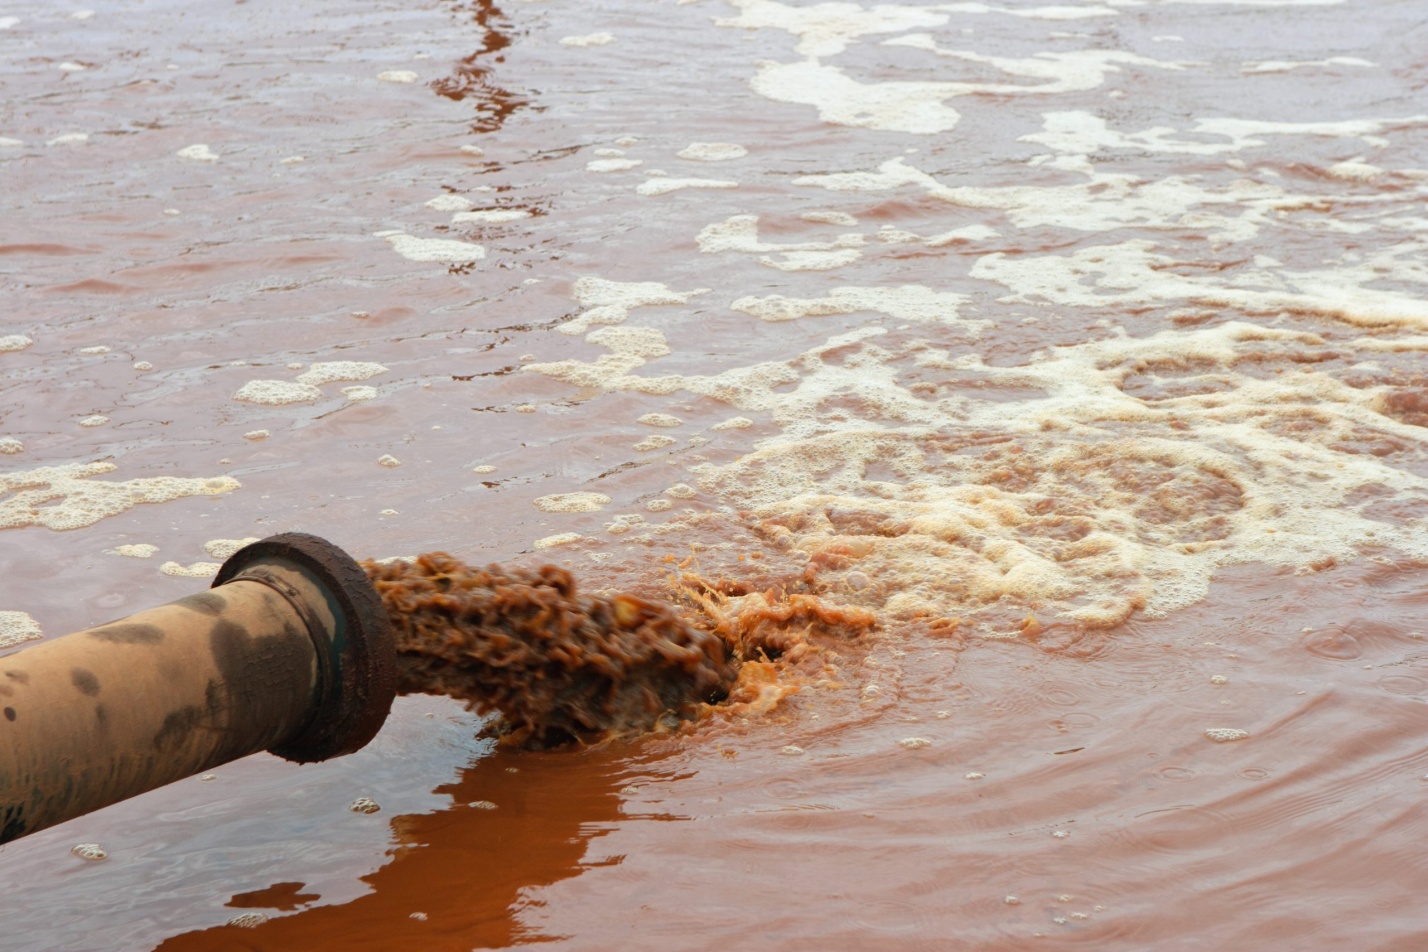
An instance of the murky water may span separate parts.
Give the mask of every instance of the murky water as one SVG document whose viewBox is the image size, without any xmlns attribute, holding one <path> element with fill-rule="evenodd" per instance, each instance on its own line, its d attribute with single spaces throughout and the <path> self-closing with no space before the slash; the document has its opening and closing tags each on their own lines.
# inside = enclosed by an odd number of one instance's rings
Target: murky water
<svg viewBox="0 0 1428 952">
<path fill-rule="evenodd" d="M 590 590 L 660 597 L 687 571 L 736 596 L 782 584 L 878 617 L 875 631 L 821 644 L 800 663 L 798 689 L 633 745 L 542 753 L 495 750 L 456 702 L 406 697 L 367 751 L 310 768 L 255 756 L 0 849 L 5 949 L 489 948 L 540 942 L 573 949 L 772 948 L 1418 949 L 1428 799 L 1428 542 L 1428 245 L 1428 16 L 1416 3 L 1279 0 L 818 4 L 756 0 L 287 4 L 152 1 L 89 6 L 0 3 L 0 288 L 0 640 L 60 634 L 192 593 L 237 539 L 303 529 L 375 558 L 442 549 L 472 563 L 559 564 Z M 70 855 L 78 843 L 100 843 L 105 860 Z"/>
</svg>

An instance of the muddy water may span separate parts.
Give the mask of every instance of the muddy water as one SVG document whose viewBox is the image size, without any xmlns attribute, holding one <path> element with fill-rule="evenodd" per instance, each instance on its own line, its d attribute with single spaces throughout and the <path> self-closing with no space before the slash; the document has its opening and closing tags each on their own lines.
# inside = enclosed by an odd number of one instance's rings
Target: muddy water
<svg viewBox="0 0 1428 952">
<path fill-rule="evenodd" d="M 375 558 L 441 549 L 473 564 L 558 565 L 588 592 L 659 598 L 686 572 L 729 599 L 790 585 L 836 608 L 875 614 L 877 628 L 811 652 L 791 694 L 771 671 L 745 708 L 625 747 L 541 753 L 495 750 L 458 703 L 407 697 L 368 751 L 314 768 L 255 757 L 4 847 L 5 948 L 486 948 L 540 942 L 571 948 L 810 948 L 1411 949 L 1421 946 L 1428 761 L 1425 588 L 1428 115 L 1422 14 L 1411 4 L 1292 0 L 1045 4 L 693 3 L 183 4 L 156 1 L 121 6 L 0 5 L 0 203 L 0 321 L 0 609 L 4 639 L 56 635 L 191 593 L 233 540 L 300 528 Z M 76 843 L 101 843 L 107 860 L 72 857 Z"/>
<path fill-rule="evenodd" d="M 714 633 L 692 626 L 666 605 L 621 594 L 609 599 L 584 597 L 569 572 L 547 565 L 536 571 L 507 571 L 498 566 L 478 569 L 442 553 L 429 553 L 410 561 L 364 565 L 394 626 L 397 648 L 397 693 L 455 697 L 480 714 L 500 712 L 499 732 L 509 742 L 538 749 L 638 735 L 659 728 L 669 729 L 698 716 L 702 707 L 725 700 L 735 680 L 737 660 Z"/>
</svg>

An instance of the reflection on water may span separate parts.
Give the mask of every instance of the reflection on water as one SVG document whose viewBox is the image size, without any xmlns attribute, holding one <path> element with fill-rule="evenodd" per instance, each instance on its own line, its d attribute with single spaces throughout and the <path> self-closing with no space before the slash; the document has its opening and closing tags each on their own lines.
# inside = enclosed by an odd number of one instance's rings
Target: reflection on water
<svg viewBox="0 0 1428 952">
<path fill-rule="evenodd" d="M 461 770 L 457 780 L 433 790 L 451 804 L 433 812 L 394 817 L 390 822 L 395 844 L 385 865 L 361 879 L 371 891 L 345 904 L 318 906 L 248 927 L 224 926 L 175 936 L 157 946 L 166 952 L 181 950 L 331 948 L 380 950 L 402 945 L 442 952 L 507 946 L 556 938 L 524 923 L 524 912 L 536 903 L 534 891 L 589 868 L 619 865 L 623 857 L 603 854 L 598 841 L 623 819 L 619 790 L 649 768 L 618 749 L 599 752 L 568 751 L 539 755 L 500 752 Z M 276 884 L 266 890 L 238 895 L 227 904 L 277 915 L 318 897 L 291 896 L 301 884 Z"/>
<path fill-rule="evenodd" d="M 429 85 L 439 95 L 474 107 L 477 115 L 471 125 L 471 132 L 488 133 L 498 130 L 511 114 L 520 109 L 533 107 L 533 101 L 529 96 L 509 90 L 495 82 L 492 76 L 493 69 L 505 60 L 499 52 L 512 44 L 513 24 L 491 0 L 471 0 L 471 2 L 452 2 L 449 8 L 453 15 L 471 20 L 483 33 L 480 48 L 461 58 L 450 76 L 435 80 Z"/>
</svg>

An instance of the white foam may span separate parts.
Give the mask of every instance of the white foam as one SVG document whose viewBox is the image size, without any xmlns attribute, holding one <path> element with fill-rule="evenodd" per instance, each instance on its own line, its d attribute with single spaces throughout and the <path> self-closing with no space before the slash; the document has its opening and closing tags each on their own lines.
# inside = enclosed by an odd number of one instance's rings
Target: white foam
<svg viewBox="0 0 1428 952">
<path fill-rule="evenodd" d="M 829 270 L 849 264 L 861 257 L 860 249 L 866 242 L 864 236 L 857 233 L 840 234 L 832 241 L 816 241 L 777 243 L 760 240 L 758 228 L 759 217 L 755 215 L 737 215 L 704 227 L 696 238 L 700 251 L 706 253 L 734 252 L 756 254 L 764 252 L 780 252 L 780 258 L 760 257 L 761 264 L 784 271 Z"/>
<path fill-rule="evenodd" d="M 449 193 L 445 193 L 428 200 L 424 204 L 425 208 L 443 212 L 458 212 L 473 208 L 474 202 L 464 196 Z"/>
<path fill-rule="evenodd" d="M 586 170 L 591 172 L 602 173 L 625 171 L 635 168 L 643 164 L 642 160 L 623 158 L 595 159 L 587 163 Z"/>
<path fill-rule="evenodd" d="M 42 628 L 34 618 L 22 611 L 0 610 L 0 650 L 8 649 L 31 640 L 37 640 L 43 637 Z"/>
<path fill-rule="evenodd" d="M 1241 72 L 1247 74 L 1284 73 L 1297 69 L 1340 65 L 1371 68 L 1377 67 L 1377 63 L 1356 57 L 1336 56 L 1321 60 L 1301 60 L 1295 61 L 1273 60 L 1247 62 L 1242 65 Z"/>
<path fill-rule="evenodd" d="M 748 154 L 748 150 L 743 146 L 735 143 L 715 142 L 693 142 L 675 154 L 679 157 L 689 160 L 708 162 L 728 161 L 744 157 Z"/>
<path fill-rule="evenodd" d="M 662 428 L 675 428 L 683 425 L 684 421 L 673 415 L 661 413 L 646 413 L 638 418 L 637 422 L 644 425 Z"/>
<path fill-rule="evenodd" d="M 587 275 L 576 281 L 573 290 L 574 298 L 585 310 L 575 318 L 557 327 L 562 333 L 573 335 L 586 333 L 594 325 L 618 325 L 626 321 L 632 309 L 645 306 L 686 304 L 692 297 L 708 292 L 706 288 L 684 292 L 674 291 L 664 284 L 653 282 L 618 282 Z"/>
<path fill-rule="evenodd" d="M 28 337 L 21 335 L 7 335 L 5 336 L 0 336 L 0 353 L 18 352 L 27 348 L 33 345 L 33 341 Z"/>
<path fill-rule="evenodd" d="M 739 183 L 732 180 L 693 178 L 658 177 L 649 179 L 635 188 L 636 192 L 643 196 L 657 196 L 685 189 L 728 189 L 738 187 Z"/>
<path fill-rule="evenodd" d="M 148 559 L 154 556 L 160 549 L 157 545 L 145 543 L 127 544 L 117 546 L 112 549 L 105 550 L 105 554 L 112 554 L 132 558 Z"/>
<path fill-rule="evenodd" d="M 1101 172 L 1081 155 L 1054 158 L 1047 164 L 1079 180 L 1056 186 L 947 186 L 899 156 L 882 163 L 874 173 L 868 171 L 802 176 L 794 184 L 817 186 L 836 191 L 887 191 L 912 186 L 937 199 L 956 206 L 1002 211 L 1017 228 L 1067 228 L 1090 232 L 1114 231 L 1130 225 L 1175 231 L 1191 226 L 1219 242 L 1252 239 L 1266 222 L 1277 220 L 1285 211 L 1314 206 L 1318 197 L 1290 194 L 1277 185 L 1238 179 L 1218 188 L 1206 187 L 1199 176 L 1173 176 L 1150 181 L 1131 174 Z M 996 233 L 987 226 L 972 226 L 976 231 L 930 236 L 922 240 L 931 247 L 956 242 L 964 233 L 986 238 Z M 1367 167 L 1352 166 L 1344 175 L 1361 174 Z M 1340 223 L 1339 228 L 1369 227 Z"/>
<path fill-rule="evenodd" d="M 92 428 L 103 426 L 111 422 L 107 416 L 98 414 L 85 417 L 78 421 L 78 425 L 83 427 Z"/>
<path fill-rule="evenodd" d="M 745 417 L 737 416 L 711 426 L 712 430 L 731 430 L 747 429 L 753 426 L 753 421 Z"/>
<path fill-rule="evenodd" d="M 538 550 L 569 545 L 582 541 L 583 537 L 580 533 L 568 532 L 556 534 L 538 539 L 533 542 L 533 547 Z"/>
<path fill-rule="evenodd" d="M 266 379 L 248 381 L 234 393 L 233 399 L 243 402 L 271 406 L 278 406 L 311 402 L 321 399 L 323 395 L 315 386 L 289 381 Z"/>
<path fill-rule="evenodd" d="M 519 220 L 529 217 L 529 212 L 523 209 L 497 208 L 472 211 L 457 212 L 451 219 L 452 224 L 464 224 L 468 223 L 485 224 L 500 224 Z"/>
<path fill-rule="evenodd" d="M 717 26 L 748 29 L 764 28 L 784 30 L 800 38 L 795 52 L 806 57 L 830 57 L 845 52 L 851 44 L 862 37 L 943 26 L 951 19 L 944 13 L 902 5 L 884 4 L 868 9 L 849 3 L 828 2 L 799 7 L 768 0 L 730 0 L 730 4 L 740 10 L 739 17 L 716 19 Z"/>
<path fill-rule="evenodd" d="M 479 245 L 450 239 L 426 239 L 416 237 L 403 233 L 381 235 L 399 255 L 409 260 L 421 262 L 469 263 L 484 259 L 486 253 L 485 248 Z"/>
<path fill-rule="evenodd" d="M 217 153 L 213 152 L 207 144 L 193 144 L 177 151 L 176 155 L 184 160 L 202 163 L 210 163 L 217 162 L 220 157 Z"/>
<path fill-rule="evenodd" d="M 58 67 L 61 71 L 70 72 L 80 72 L 85 71 L 89 68 L 81 63 L 70 61 L 60 62 Z"/>
<path fill-rule="evenodd" d="M 240 483 L 230 477 L 197 478 L 153 477 L 110 482 L 95 480 L 91 477 L 114 471 L 117 467 L 108 461 L 43 467 L 27 471 L 0 474 L 0 493 L 10 493 L 8 498 L 0 497 L 0 529 L 36 524 L 57 530 L 77 529 L 92 525 L 104 518 L 122 513 L 141 503 L 157 503 L 188 496 L 223 494 L 240 488 Z"/>
<path fill-rule="evenodd" d="M 368 386 L 350 386 L 340 389 L 344 396 L 351 402 L 360 402 L 373 399 L 379 394 L 376 388 Z"/>
<path fill-rule="evenodd" d="M 810 60 L 789 64 L 765 62 L 750 84 L 754 91 L 773 101 L 814 106 L 823 121 L 846 126 L 922 134 L 935 134 L 950 131 L 960 122 L 959 111 L 943 104 L 945 100 L 967 94 L 968 84 L 906 81 L 863 84 L 847 76 L 841 69 Z"/>
<path fill-rule="evenodd" d="M 250 544 L 260 541 L 259 537 L 249 537 L 240 539 L 216 539 L 207 541 L 203 545 L 204 550 L 210 557 L 220 560 L 226 560 L 239 550 Z"/>
<path fill-rule="evenodd" d="M 1248 731 L 1232 728 L 1212 728 L 1204 730 L 1205 736 L 1209 739 L 1218 743 L 1224 743 L 1247 739 L 1251 736 Z"/>
<path fill-rule="evenodd" d="M 24 446 L 22 441 L 13 437 L 4 437 L 0 439 L 0 454 L 9 455 L 16 455 L 24 452 Z"/>
<path fill-rule="evenodd" d="M 388 368 L 378 363 L 353 361 L 337 361 L 333 362 L 315 362 L 303 373 L 295 379 L 298 384 L 316 387 L 339 381 L 361 382 L 388 372 Z"/>
<path fill-rule="evenodd" d="M 255 442 L 267 439 L 270 435 L 270 431 L 263 429 L 248 431 L 243 434 L 244 439 Z"/>
<path fill-rule="evenodd" d="M 1172 154 L 1209 155 L 1231 153 L 1266 145 L 1266 136 L 1309 136 L 1327 138 L 1358 138 L 1375 137 L 1391 128 L 1418 128 L 1428 125 L 1428 115 L 1407 116 L 1400 119 L 1361 119 L 1326 122 L 1286 122 L 1238 119 L 1227 117 L 1199 119 L 1191 131 L 1195 139 L 1177 139 L 1175 128 L 1157 127 L 1133 133 L 1123 133 L 1112 130 L 1104 119 L 1084 111 L 1058 111 L 1043 114 L 1045 132 L 1023 135 L 1018 141 L 1042 144 L 1059 152 L 1082 155 L 1114 149 L 1122 149 Z M 1225 140 L 1206 142 L 1206 137 Z"/>
<path fill-rule="evenodd" d="M 0 137 L 0 149 L 18 148 L 23 147 L 25 143 L 21 140 L 7 137 Z"/>
<path fill-rule="evenodd" d="M 557 513 L 599 511 L 611 502 L 611 497 L 599 493 L 584 491 L 543 496 L 533 500 L 533 506 L 544 512 Z"/>
<path fill-rule="evenodd" d="M 21 22 L 20 18 L 12 16 L 7 16 L 5 17 L 0 17 L 0 30 L 9 30 Z"/>
<path fill-rule="evenodd" d="M 846 227 L 856 226 L 860 221 L 853 215 L 837 211 L 812 211 L 799 215 L 802 220 L 817 223 L 831 224 Z"/>
<path fill-rule="evenodd" d="M 419 74 L 413 71 L 407 70 L 388 70 L 379 73 L 376 78 L 380 81 L 384 82 L 400 84 L 409 84 L 416 83 L 419 78 Z"/>
<path fill-rule="evenodd" d="M 66 133 L 48 140 L 46 144 L 49 146 L 61 146 L 81 144 L 87 142 L 89 137 L 87 133 Z"/>
<path fill-rule="evenodd" d="M 768 322 L 780 322 L 809 317 L 850 314 L 862 311 L 871 311 L 888 315 L 896 320 L 912 323 L 938 323 L 962 327 L 970 336 L 976 336 L 993 323 L 989 321 L 962 319 L 957 310 L 969 299 L 964 295 L 948 292 L 938 292 L 921 285 L 904 285 L 895 287 L 868 287 L 842 286 L 833 288 L 826 297 L 815 299 L 800 299 L 774 295 L 766 297 L 746 297 L 735 300 L 729 307 Z"/>
<path fill-rule="evenodd" d="M 382 466 L 388 468 L 395 468 L 402 465 L 400 460 L 390 454 L 385 454 L 378 458 L 377 463 Z"/>
<path fill-rule="evenodd" d="M 1421 262 L 1421 247 L 1415 242 L 1380 246 L 1360 262 L 1316 271 L 1275 271 L 1280 288 L 1262 290 L 1263 274 L 1253 273 L 1242 281 L 1251 286 L 1236 286 L 1234 276 L 1185 276 L 1166 269 L 1175 259 L 1154 252 L 1155 242 L 1139 239 L 1116 244 L 1086 248 L 1068 255 L 1015 256 L 993 253 L 978 260 L 970 275 L 1002 284 L 1013 292 L 1004 301 L 1044 300 L 1063 305 L 1100 307 L 1181 302 L 1235 308 L 1251 314 L 1308 313 L 1361 326 L 1391 326 L 1428 329 L 1428 298 L 1370 287 L 1372 283 L 1391 277 L 1428 284 L 1428 276 Z"/>
<path fill-rule="evenodd" d="M 634 450 L 640 452 L 649 452 L 665 448 L 676 443 L 676 439 L 672 437 L 661 435 L 653 435 L 644 438 L 633 445 Z"/>
<path fill-rule="evenodd" d="M 570 47 L 595 47 L 608 45 L 616 42 L 616 38 L 613 34 L 606 32 L 597 32 L 592 34 L 563 37 L 558 41 L 560 45 Z"/>
</svg>

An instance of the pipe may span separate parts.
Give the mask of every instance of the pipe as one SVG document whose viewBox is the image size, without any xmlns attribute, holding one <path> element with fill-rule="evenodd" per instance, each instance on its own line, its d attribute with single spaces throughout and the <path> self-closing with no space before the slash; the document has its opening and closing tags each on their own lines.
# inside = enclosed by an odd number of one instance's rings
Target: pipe
<svg viewBox="0 0 1428 952">
<path fill-rule="evenodd" d="M 0 659 L 0 844 L 264 749 L 296 762 L 314 762 L 356 751 L 374 737 L 385 720 L 395 694 L 395 647 L 387 615 L 365 572 L 342 550 L 315 536 L 287 532 L 242 548 L 224 563 L 211 590 L 93 628 L 41 643 Z"/>
</svg>

